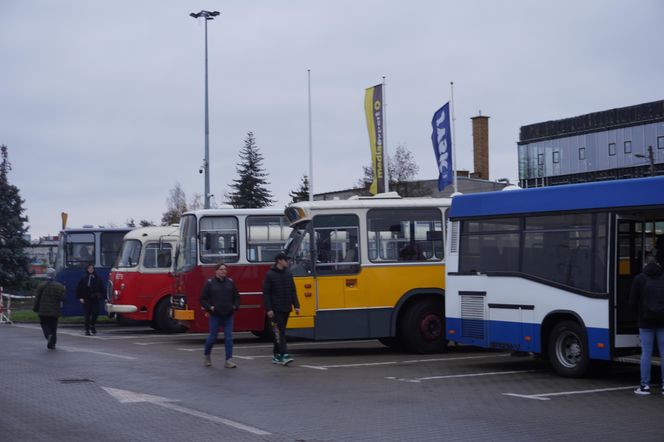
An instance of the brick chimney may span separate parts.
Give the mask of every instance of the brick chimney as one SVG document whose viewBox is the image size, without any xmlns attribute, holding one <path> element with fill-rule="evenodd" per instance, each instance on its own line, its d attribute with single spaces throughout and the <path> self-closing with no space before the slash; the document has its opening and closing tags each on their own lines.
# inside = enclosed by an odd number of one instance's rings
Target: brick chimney
<svg viewBox="0 0 664 442">
<path fill-rule="evenodd" d="M 488 124 L 489 116 L 481 116 L 481 111 L 479 111 L 479 115 L 471 118 L 472 122 L 473 142 L 474 164 L 474 170 L 473 177 L 480 179 L 489 180 L 489 129 Z"/>
</svg>

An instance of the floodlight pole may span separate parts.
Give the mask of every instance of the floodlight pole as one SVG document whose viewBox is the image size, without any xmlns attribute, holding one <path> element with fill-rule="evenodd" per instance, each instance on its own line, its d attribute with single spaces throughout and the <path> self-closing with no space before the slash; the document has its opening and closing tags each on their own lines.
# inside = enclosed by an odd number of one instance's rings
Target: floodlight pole
<svg viewBox="0 0 664 442">
<path fill-rule="evenodd" d="M 205 175 L 204 204 L 205 209 L 210 209 L 210 196 L 211 198 L 210 187 L 209 158 L 209 123 L 208 100 L 208 49 L 207 26 L 208 21 L 219 15 L 219 11 L 210 11 L 202 10 L 198 13 L 190 13 L 189 15 L 194 18 L 204 18 L 205 26 L 205 106 L 204 115 L 205 121 L 205 154 L 203 166 Z"/>
</svg>

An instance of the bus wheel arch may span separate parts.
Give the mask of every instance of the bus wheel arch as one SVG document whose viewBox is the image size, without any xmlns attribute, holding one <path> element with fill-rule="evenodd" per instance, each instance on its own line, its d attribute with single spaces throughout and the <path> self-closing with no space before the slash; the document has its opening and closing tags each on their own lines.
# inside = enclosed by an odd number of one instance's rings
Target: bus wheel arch
<svg viewBox="0 0 664 442">
<path fill-rule="evenodd" d="M 560 375 L 566 377 L 582 377 L 587 374 L 590 367 L 590 360 L 586 327 L 582 320 L 572 312 L 557 312 L 546 317 L 542 325 L 541 341 L 543 346 L 541 354 L 547 356 L 554 370 Z"/>
<path fill-rule="evenodd" d="M 448 343 L 445 336 L 444 309 L 444 291 L 437 289 L 432 290 L 416 290 L 404 295 L 397 306 L 393 325 L 396 337 L 402 346 L 415 353 L 434 353 L 443 351 Z"/>
</svg>

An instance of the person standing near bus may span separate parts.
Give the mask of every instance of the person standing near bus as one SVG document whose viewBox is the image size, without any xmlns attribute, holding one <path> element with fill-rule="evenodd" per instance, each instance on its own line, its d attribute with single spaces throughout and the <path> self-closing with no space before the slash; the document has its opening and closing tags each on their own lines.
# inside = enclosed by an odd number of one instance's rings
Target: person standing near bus
<svg viewBox="0 0 664 442">
<path fill-rule="evenodd" d="M 290 313 L 293 308 L 298 316 L 300 312 L 300 306 L 292 274 L 288 268 L 289 264 L 288 258 L 285 253 L 278 253 L 275 258 L 275 264 L 267 273 L 264 280 L 263 289 L 264 303 L 268 318 L 272 321 L 274 330 L 274 342 L 272 363 L 286 365 L 294 361 L 288 353 L 285 331 Z"/>
<path fill-rule="evenodd" d="M 651 362 L 655 338 L 657 341 L 660 355 L 664 355 L 664 272 L 662 268 L 652 255 L 648 255 L 643 272 L 636 276 L 632 284 L 629 299 L 629 305 L 637 310 L 638 325 L 642 351 L 640 362 L 640 386 L 635 390 L 635 394 L 644 395 L 650 394 Z M 661 368 L 662 382 L 664 383 L 664 365 Z M 662 393 L 664 394 L 664 384 Z"/>
<path fill-rule="evenodd" d="M 225 354 L 226 358 L 224 368 L 236 368 L 236 364 L 232 361 L 233 345 L 233 326 L 234 312 L 239 309 L 239 294 L 233 280 L 227 277 L 227 267 L 223 262 L 218 264 L 215 270 L 215 277 L 208 280 L 202 290 L 200 298 L 200 304 L 206 312 L 208 318 L 209 330 L 209 334 L 205 342 L 204 353 L 204 361 L 206 366 L 211 366 L 211 351 L 217 338 L 219 327 L 223 326 L 224 332 Z"/>
<path fill-rule="evenodd" d="M 52 268 L 48 268 L 46 272 L 48 280 L 40 285 L 37 289 L 37 293 L 33 310 L 38 314 L 42 330 L 47 342 L 47 349 L 55 349 L 57 338 L 57 329 L 59 316 L 61 315 L 61 305 L 65 298 L 65 287 L 61 284 L 54 280 L 56 271 Z"/>
<path fill-rule="evenodd" d="M 102 280 L 96 273 L 93 263 L 91 263 L 87 265 L 87 272 L 80 280 L 77 287 L 77 296 L 84 309 L 84 317 L 85 335 L 88 336 L 96 334 L 96 323 L 100 307 L 100 303 L 104 289 Z"/>
</svg>

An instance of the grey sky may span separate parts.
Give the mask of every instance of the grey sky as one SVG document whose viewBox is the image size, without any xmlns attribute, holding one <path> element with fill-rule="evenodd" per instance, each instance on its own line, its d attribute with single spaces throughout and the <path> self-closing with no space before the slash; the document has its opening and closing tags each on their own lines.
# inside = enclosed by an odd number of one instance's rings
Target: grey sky
<svg viewBox="0 0 664 442">
<path fill-rule="evenodd" d="M 282 207 L 308 168 L 307 69 L 312 69 L 313 132 L 315 193 L 352 187 L 371 160 L 363 107 L 364 89 L 387 79 L 387 152 L 402 144 L 412 151 L 420 167 L 420 179 L 437 177 L 430 137 L 430 120 L 435 110 L 449 100 L 450 81 L 454 81 L 457 165 L 461 169 L 472 169 L 472 138 L 470 118 L 479 112 L 490 117 L 490 178 L 518 178 L 516 144 L 521 125 L 664 99 L 664 60 L 662 56 L 664 3 L 656 0 L 572 1 L 293 1 L 73 1 L 4 0 L 0 5 L 0 143 L 8 145 L 13 169 L 9 180 L 20 188 L 33 237 L 58 233 L 61 210 L 70 213 L 69 226 L 122 224 L 129 218 L 160 221 L 169 190 L 179 181 L 188 196 L 203 192 L 203 175 L 197 173 L 203 157 L 203 23 L 187 16 L 204 8 L 222 12 L 209 26 L 211 190 L 220 201 L 234 177 L 239 152 L 248 131 L 254 131 L 278 206 Z"/>
</svg>

